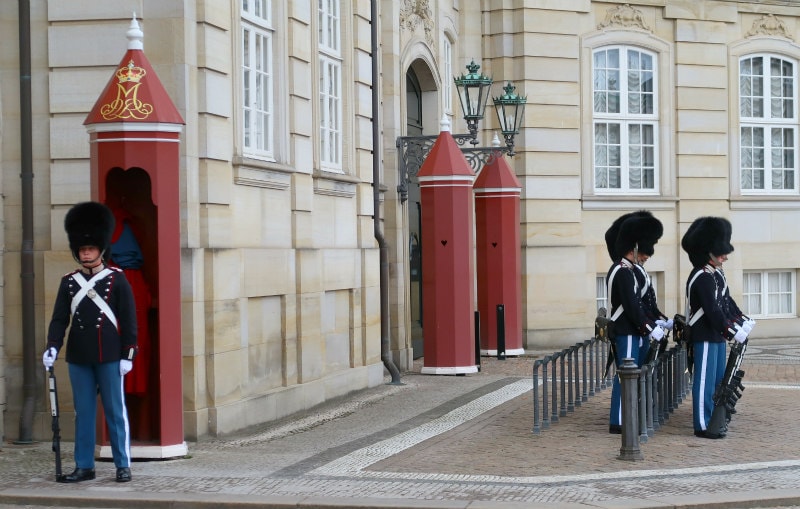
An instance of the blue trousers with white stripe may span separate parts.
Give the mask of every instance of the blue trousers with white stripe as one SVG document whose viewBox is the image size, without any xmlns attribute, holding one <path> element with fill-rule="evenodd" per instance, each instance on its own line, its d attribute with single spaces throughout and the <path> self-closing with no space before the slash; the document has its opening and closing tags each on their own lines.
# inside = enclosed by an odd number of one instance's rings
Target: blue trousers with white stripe
<svg viewBox="0 0 800 509">
<path fill-rule="evenodd" d="M 75 428 L 75 443 L 74 452 L 76 467 L 90 469 L 94 468 L 94 457 L 96 437 L 97 390 L 99 390 L 107 424 L 114 463 L 117 468 L 130 466 L 130 431 L 124 395 L 124 378 L 119 371 L 119 360 L 97 364 L 68 364 L 76 417 Z"/>
<path fill-rule="evenodd" d="M 695 431 L 705 431 L 711 419 L 714 408 L 713 396 L 716 389 L 723 379 L 727 362 L 725 342 L 693 342 L 694 351 L 693 368 L 693 385 L 692 389 L 693 407 L 693 423 Z"/>
<path fill-rule="evenodd" d="M 642 365 L 647 357 L 650 346 L 649 338 L 641 336 L 631 335 L 620 335 L 615 337 L 615 344 L 617 354 L 615 360 L 617 368 L 622 366 L 623 359 L 628 358 L 633 358 L 638 368 Z M 621 425 L 622 416 L 621 401 L 621 388 L 618 374 L 614 374 L 611 399 L 610 420 L 610 425 Z"/>
</svg>

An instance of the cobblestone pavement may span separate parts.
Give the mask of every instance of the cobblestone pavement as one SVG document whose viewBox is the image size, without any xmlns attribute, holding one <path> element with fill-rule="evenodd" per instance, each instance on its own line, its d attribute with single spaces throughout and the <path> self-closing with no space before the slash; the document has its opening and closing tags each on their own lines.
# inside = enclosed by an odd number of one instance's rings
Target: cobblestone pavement
<svg viewBox="0 0 800 509">
<path fill-rule="evenodd" d="M 746 388 L 725 440 L 706 440 L 692 436 L 690 395 L 654 435 L 640 445 L 643 461 L 619 461 L 621 436 L 607 434 L 610 388 L 602 391 L 539 434 L 532 434 L 531 369 L 536 353 L 503 361 L 484 357 L 480 373 L 463 377 L 420 375 L 421 362 L 403 376 L 403 385 L 384 385 L 328 403 L 306 414 L 231 436 L 190 443 L 187 458 L 163 461 L 134 462 L 132 484 L 113 483 L 113 463 L 98 462 L 98 480 L 72 485 L 53 483 L 53 454 L 48 443 L 22 447 L 5 444 L 0 452 L 0 506 L 18 504 L 33 508 L 54 505 L 92 507 L 180 507 L 291 507 L 572 508 L 604 507 L 647 508 L 777 507 L 800 509 L 800 427 L 797 423 L 800 400 L 800 340 L 783 339 L 750 344 L 743 366 Z M 66 472 L 72 469 L 72 444 L 64 442 L 62 450 Z"/>
</svg>

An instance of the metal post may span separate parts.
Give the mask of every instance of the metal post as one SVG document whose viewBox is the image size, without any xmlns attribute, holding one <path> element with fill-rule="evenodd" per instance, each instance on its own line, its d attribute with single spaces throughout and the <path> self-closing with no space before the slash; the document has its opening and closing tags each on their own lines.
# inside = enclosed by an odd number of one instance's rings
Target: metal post
<svg viewBox="0 0 800 509">
<path fill-rule="evenodd" d="M 581 407 L 580 378 L 580 372 L 579 353 L 582 343 L 578 343 L 573 346 L 573 360 L 575 368 L 574 371 L 575 396 L 574 401 L 574 407 Z"/>
<path fill-rule="evenodd" d="M 566 358 L 569 354 L 568 351 L 562 351 L 560 354 L 560 390 L 561 388 L 560 401 L 561 403 L 559 416 L 567 416 L 566 391 L 566 386 L 569 385 L 571 391 L 571 385 L 567 383 L 567 378 L 565 375 L 565 364 Z"/>
<path fill-rule="evenodd" d="M 639 431 L 639 439 L 640 443 L 646 443 L 648 439 L 647 426 L 648 399 L 646 388 L 646 373 L 649 369 L 650 364 L 647 364 L 641 368 L 638 378 L 638 396 L 639 406 L 637 414 Z"/>
<path fill-rule="evenodd" d="M 638 392 L 636 386 L 640 371 L 633 358 L 624 358 L 622 366 L 617 369 L 618 376 L 620 377 L 621 393 L 622 427 L 620 455 L 616 459 L 631 461 L 638 461 L 644 459 L 639 447 L 638 421 L 636 417 L 638 413 Z"/>
<path fill-rule="evenodd" d="M 555 353 L 552 357 L 552 374 L 551 383 L 552 409 L 551 422 L 558 422 L 559 418 L 558 411 L 557 368 L 558 359 L 561 353 Z"/>
<path fill-rule="evenodd" d="M 653 418 L 656 399 L 654 389 L 655 388 L 653 379 L 656 367 L 660 361 L 656 358 L 651 365 L 647 366 L 646 373 L 646 381 L 645 379 L 646 386 L 645 390 L 646 398 L 646 422 L 647 436 L 653 436 L 655 431 Z"/>
<path fill-rule="evenodd" d="M 590 376 L 588 371 L 592 368 L 590 364 L 587 371 L 587 350 L 592 340 L 588 340 L 584 341 L 582 351 L 582 364 L 583 386 L 583 391 L 581 399 L 584 402 L 588 401 L 588 395 L 587 376 Z"/>
<path fill-rule="evenodd" d="M 506 360 L 505 331 L 504 304 L 498 304 L 496 308 L 497 318 L 497 360 Z"/>
<path fill-rule="evenodd" d="M 595 355 L 596 345 L 597 339 L 593 339 L 588 346 L 589 356 L 589 385 L 588 396 L 595 396 Z"/>
<path fill-rule="evenodd" d="M 476 310 L 474 313 L 474 319 L 475 341 L 475 354 L 477 369 L 480 373 L 481 369 L 481 363 L 480 340 L 480 312 Z"/>
<path fill-rule="evenodd" d="M 652 427 L 654 431 L 659 430 L 661 426 L 660 425 L 659 416 L 661 403 L 660 375 L 664 361 L 660 361 L 656 365 L 651 375 L 652 384 L 653 384 L 652 390 L 653 398 Z"/>
<path fill-rule="evenodd" d="M 533 400 L 534 420 L 532 432 L 535 434 L 540 434 L 541 430 L 541 426 L 539 410 L 539 389 L 538 385 L 539 375 L 538 370 L 542 362 L 539 358 L 533 364 L 532 382 L 533 380 Z"/>
<path fill-rule="evenodd" d="M 550 420 L 548 406 L 548 378 L 547 367 L 551 357 L 546 355 L 542 360 L 542 365 L 543 371 L 542 382 L 542 407 L 543 405 L 542 414 L 543 418 L 542 427 L 545 429 L 549 428 Z"/>
</svg>

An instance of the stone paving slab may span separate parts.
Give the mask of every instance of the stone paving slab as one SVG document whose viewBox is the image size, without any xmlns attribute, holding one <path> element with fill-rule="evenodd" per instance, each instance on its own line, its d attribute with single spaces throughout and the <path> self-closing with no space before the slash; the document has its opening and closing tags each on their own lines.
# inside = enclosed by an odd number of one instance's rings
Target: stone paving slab
<svg viewBox="0 0 800 509">
<path fill-rule="evenodd" d="M 642 447 L 643 462 L 618 461 L 620 436 L 607 434 L 608 388 L 538 435 L 532 434 L 531 368 L 534 355 L 502 361 L 484 358 L 480 374 L 456 377 L 418 375 L 419 366 L 403 377 L 403 386 L 385 385 L 325 404 L 312 412 L 231 436 L 189 443 L 189 456 L 178 460 L 134 462 L 132 484 L 113 483 L 114 467 L 110 462 L 98 462 L 98 480 L 72 485 L 57 485 L 52 481 L 53 457 L 49 443 L 23 447 L 4 445 L 0 452 L 0 503 L 33 507 L 76 505 L 89 507 L 338 507 L 515 509 L 519 508 L 565 508 L 790 507 L 800 505 L 800 426 L 795 425 L 800 396 L 800 342 L 786 341 L 750 347 L 744 364 L 746 389 L 727 438 L 713 441 L 693 437 L 691 429 L 691 401 L 690 396 Z M 63 443 L 64 470 L 72 469 L 71 443 Z"/>
</svg>

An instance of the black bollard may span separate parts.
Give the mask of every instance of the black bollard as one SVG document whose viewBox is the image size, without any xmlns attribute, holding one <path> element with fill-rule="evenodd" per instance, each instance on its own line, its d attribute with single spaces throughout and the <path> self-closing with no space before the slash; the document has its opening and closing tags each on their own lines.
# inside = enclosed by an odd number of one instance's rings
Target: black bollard
<svg viewBox="0 0 800 509">
<path fill-rule="evenodd" d="M 621 392 L 622 427 L 620 455 L 616 459 L 631 461 L 638 461 L 644 459 L 639 447 L 638 416 L 638 382 L 640 371 L 632 358 L 624 358 L 622 366 L 617 369 L 620 380 Z"/>
<path fill-rule="evenodd" d="M 482 371 L 481 370 L 481 362 L 480 339 L 480 312 L 476 310 L 474 313 L 474 319 L 475 341 L 475 352 L 476 364 L 478 372 Z"/>
<path fill-rule="evenodd" d="M 497 320 L 497 360 L 506 360 L 505 334 L 505 328 L 504 307 L 503 303 L 496 306 Z"/>
</svg>

